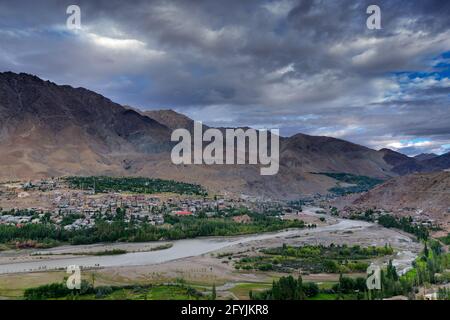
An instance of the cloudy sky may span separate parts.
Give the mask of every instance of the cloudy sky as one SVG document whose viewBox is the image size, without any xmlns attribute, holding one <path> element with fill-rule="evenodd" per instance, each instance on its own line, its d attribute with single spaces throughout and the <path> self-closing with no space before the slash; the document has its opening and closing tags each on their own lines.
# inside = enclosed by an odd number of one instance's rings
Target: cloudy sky
<svg viewBox="0 0 450 320">
<path fill-rule="evenodd" d="M 291 135 L 299 132 L 337 137 L 378 149 L 387 147 L 412 155 L 424 152 L 444 153 L 450 150 L 450 1 L 431 0 L 421 1 L 291 0 L 269 1 L 254 0 L 107 1 L 0 1 L 0 70 L 31 73 L 58 83 L 84 87 L 98 92 L 119 103 L 146 109 L 174 109 L 211 125 L 239 126 L 246 125 L 261 128 L 280 128 L 283 135 Z M 81 30 L 72 31 L 66 27 L 66 8 L 75 3 L 81 8 Z M 381 30 L 369 30 L 366 26 L 367 8 L 371 3 L 381 7 Z"/>
</svg>

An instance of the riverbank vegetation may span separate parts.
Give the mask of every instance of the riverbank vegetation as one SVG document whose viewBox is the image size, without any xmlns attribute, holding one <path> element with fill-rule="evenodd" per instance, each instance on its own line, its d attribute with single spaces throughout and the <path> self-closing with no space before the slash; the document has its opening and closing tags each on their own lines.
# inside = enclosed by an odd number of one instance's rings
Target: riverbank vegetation
<svg viewBox="0 0 450 320">
<path fill-rule="evenodd" d="M 387 245 L 383 247 L 370 247 L 364 248 L 359 246 L 333 245 L 328 246 L 316 245 L 318 246 L 309 245 L 298 247 L 284 245 L 281 247 L 265 249 L 261 250 L 262 255 L 242 258 L 235 263 L 235 268 L 239 270 L 252 270 L 267 271 L 271 270 L 279 272 L 290 273 L 299 269 L 303 272 L 312 273 L 342 273 L 365 272 L 370 263 L 370 260 L 375 258 L 394 254 L 393 248 Z"/>
<path fill-rule="evenodd" d="M 120 255 L 128 253 L 127 250 L 114 248 L 116 249 L 114 249 L 92 252 L 84 252 L 74 253 L 74 255 L 84 255 L 101 256 Z"/>
<path fill-rule="evenodd" d="M 415 236 L 420 240 L 424 240 L 425 241 L 429 239 L 429 232 L 428 228 L 423 225 L 415 223 L 411 217 L 397 217 L 393 215 L 389 214 L 382 214 L 371 209 L 368 209 L 362 212 L 355 212 L 350 215 L 349 219 L 356 220 L 360 220 L 364 221 L 373 222 L 377 221 L 381 226 L 388 228 L 394 228 L 402 230 Z"/>
<path fill-rule="evenodd" d="M 399 295 L 403 295 L 412 299 L 419 291 L 419 287 L 434 285 L 442 285 L 450 281 L 450 274 L 448 270 L 450 267 L 450 253 L 446 253 L 438 241 L 432 240 L 425 243 L 425 247 L 420 257 L 415 260 L 413 264 L 413 268 L 403 275 L 398 277 L 395 267 L 390 262 L 387 268 L 381 272 L 381 281 L 382 289 L 377 291 L 372 291 L 372 299 L 383 298 Z"/>
<path fill-rule="evenodd" d="M 420 240 L 428 240 L 429 236 L 429 232 L 425 226 L 419 225 L 414 224 L 411 217 L 404 217 L 398 218 L 392 215 L 384 214 L 386 215 L 381 215 L 378 219 L 378 223 L 384 227 L 389 228 L 396 228 L 404 231 L 414 235 Z"/>
<path fill-rule="evenodd" d="M 273 282 L 271 289 L 257 292 L 252 291 L 248 292 L 251 299 L 274 300 L 306 300 L 310 299 L 317 300 L 342 299 L 361 300 L 375 300 L 389 298 L 396 296 L 403 296 L 409 299 L 419 299 L 423 298 L 421 288 L 435 286 L 436 297 L 441 300 L 449 300 L 449 292 L 444 285 L 450 281 L 450 274 L 447 272 L 450 267 L 450 253 L 445 253 L 438 241 L 432 240 L 426 243 L 422 254 L 413 262 L 413 268 L 403 275 L 399 275 L 391 259 L 386 267 L 381 270 L 380 275 L 381 290 L 368 290 L 365 277 L 353 278 L 340 274 L 338 282 L 330 287 L 326 288 L 314 283 L 304 283 L 301 277 L 295 279 L 291 276 L 283 277 L 278 280 Z M 364 254 L 381 253 L 385 253 L 385 249 L 370 249 Z M 290 249 L 293 255 L 297 255 L 298 251 Z M 281 252 L 279 248 L 274 251 Z M 289 250 L 288 247 L 283 250 Z"/>
<path fill-rule="evenodd" d="M 62 256 L 66 255 L 87 256 L 103 256 L 120 255 L 129 253 L 144 252 L 149 252 L 163 250 L 171 248 L 174 245 L 171 243 L 161 245 L 152 247 L 150 249 L 134 250 L 128 250 L 116 248 L 99 251 L 91 251 L 69 252 L 56 253 L 50 252 L 38 252 L 30 254 L 33 256 Z"/>
<path fill-rule="evenodd" d="M 127 220 L 122 211 L 118 210 L 112 220 L 108 220 L 103 216 L 97 216 L 93 227 L 74 230 L 66 230 L 50 223 L 28 224 L 19 227 L 12 225 L 0 225 L 0 242 L 13 244 L 33 242 L 36 247 L 41 247 L 47 244 L 55 245 L 59 243 L 82 244 L 89 244 L 103 242 L 139 242 L 163 240 L 174 240 L 207 236 L 229 236 L 276 231 L 289 228 L 305 228 L 304 222 L 299 220 L 282 220 L 275 216 L 259 214 L 250 212 L 246 213 L 251 217 L 250 223 L 240 223 L 233 221 L 232 216 L 222 216 L 209 218 L 205 215 L 193 216 L 177 216 L 165 215 L 165 225 L 156 226 L 146 222 L 141 222 L 131 219 Z"/>
</svg>

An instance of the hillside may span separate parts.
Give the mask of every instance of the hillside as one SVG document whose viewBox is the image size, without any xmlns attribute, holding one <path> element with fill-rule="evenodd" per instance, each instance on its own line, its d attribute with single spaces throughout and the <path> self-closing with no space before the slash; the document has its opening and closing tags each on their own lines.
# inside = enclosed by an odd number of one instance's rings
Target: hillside
<svg viewBox="0 0 450 320">
<path fill-rule="evenodd" d="M 326 192 L 338 182 L 328 176 L 313 174 L 319 172 L 349 173 L 385 179 L 396 175 L 395 166 L 417 160 L 398 154 L 403 160 L 394 162 L 386 157 L 386 151 L 377 151 L 342 140 L 328 137 L 317 137 L 300 134 L 280 140 L 280 174 L 268 177 L 260 176 L 258 167 L 246 165 L 232 166 L 227 165 L 201 166 L 188 165 L 176 166 L 170 162 L 171 136 L 172 129 L 180 127 L 192 129 L 193 120 L 183 115 L 170 110 L 154 111 L 143 111 L 119 105 L 100 95 L 86 89 L 57 85 L 29 74 L 0 73 L 0 176 L 1 180 L 26 179 L 49 176 L 72 175 L 120 175 L 158 177 L 202 184 L 211 190 L 224 193 L 257 195 L 279 198 L 296 198 Z M 427 160 L 437 167 L 447 160 L 442 156 Z"/>
<path fill-rule="evenodd" d="M 424 153 L 414 156 L 414 160 L 415 158 L 416 160 L 421 161 L 428 160 L 433 158 L 438 157 L 438 155 L 433 153 Z"/>
<path fill-rule="evenodd" d="M 176 112 L 172 110 L 150 110 L 148 111 L 143 111 L 142 114 L 164 125 L 173 130 L 180 128 L 184 128 L 189 130 L 193 130 L 194 126 L 194 121 L 188 117 L 182 114 Z"/>
<path fill-rule="evenodd" d="M 62 86 L 25 74 L 1 73 L 0 78 L 0 151 L 2 155 L 0 159 L 1 176 L 11 178 L 25 178 L 34 176 L 59 175 L 68 173 L 81 174 L 100 172 L 119 172 L 123 169 L 121 161 L 113 161 L 114 157 L 126 154 L 153 154 L 170 150 L 169 142 L 170 130 L 159 123 L 132 110 L 128 110 L 104 97 L 86 89 Z"/>
<path fill-rule="evenodd" d="M 426 171 L 438 171 L 450 169 L 450 152 L 433 158 L 422 161 L 421 164 L 422 164 L 427 168 Z"/>
<path fill-rule="evenodd" d="M 382 149 L 379 151 L 384 153 L 384 160 L 388 163 L 393 166 L 392 171 L 399 175 L 405 175 L 413 173 L 418 173 L 435 172 L 445 170 L 450 168 L 450 153 L 445 154 L 440 156 L 432 154 L 422 154 L 415 157 L 407 157 L 407 156 L 389 149 Z"/>
<path fill-rule="evenodd" d="M 343 140 L 330 137 L 312 136 L 301 134 L 297 134 L 282 141 L 280 146 L 281 162 L 285 166 L 291 168 L 298 168 L 304 171 L 311 172 L 325 172 L 348 173 L 383 178 L 387 178 L 394 175 L 390 170 L 393 167 L 383 159 L 383 154 L 372 149 Z"/>
<path fill-rule="evenodd" d="M 444 223 L 448 227 L 450 215 L 450 172 L 437 172 L 429 173 L 415 174 L 393 178 L 378 186 L 356 199 L 353 203 L 353 205 L 364 207 L 374 207 L 389 210 L 410 212 L 412 211 L 416 214 L 426 214 Z"/>
</svg>

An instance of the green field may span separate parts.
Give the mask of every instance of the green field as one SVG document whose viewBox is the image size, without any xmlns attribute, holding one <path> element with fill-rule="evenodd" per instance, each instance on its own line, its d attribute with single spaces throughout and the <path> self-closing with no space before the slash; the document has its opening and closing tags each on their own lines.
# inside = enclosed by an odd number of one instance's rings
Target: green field
<svg viewBox="0 0 450 320">
<path fill-rule="evenodd" d="M 150 285 L 103 286 L 98 286 L 94 288 L 89 282 L 83 281 L 80 290 L 73 290 L 67 289 L 66 284 L 63 282 L 25 289 L 23 296 L 26 300 L 202 300 L 209 299 L 210 296 L 204 294 L 197 289 L 184 284 Z"/>
<path fill-rule="evenodd" d="M 238 298 L 241 299 L 249 299 L 249 292 L 251 291 L 256 292 L 270 289 L 272 287 L 272 283 L 240 283 L 236 285 L 229 291 L 232 293 Z"/>
</svg>

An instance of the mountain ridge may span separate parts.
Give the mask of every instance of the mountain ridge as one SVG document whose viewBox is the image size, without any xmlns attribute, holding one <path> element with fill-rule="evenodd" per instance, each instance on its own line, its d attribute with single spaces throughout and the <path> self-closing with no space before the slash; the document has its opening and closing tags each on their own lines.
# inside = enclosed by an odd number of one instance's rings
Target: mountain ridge
<svg viewBox="0 0 450 320">
<path fill-rule="evenodd" d="M 171 130 L 182 126 L 191 131 L 194 120 L 172 110 L 146 111 L 120 105 L 103 96 L 84 88 L 75 88 L 65 85 L 61 86 L 32 75 L 0 72 L 0 151 L 3 156 L 0 160 L 0 178 L 7 179 L 67 175 L 138 175 L 171 179 L 202 184 L 214 191 L 242 194 L 271 196 L 281 198 L 298 198 L 305 195 L 324 194 L 330 188 L 336 185 L 336 180 L 311 173 L 316 172 L 343 172 L 386 179 L 398 175 L 393 169 L 403 162 L 394 163 L 385 159 L 387 151 L 378 151 L 343 140 L 330 137 L 317 137 L 299 133 L 293 136 L 280 139 L 280 173 L 270 177 L 259 176 L 259 166 L 243 165 L 192 165 L 174 166 L 170 160 L 170 151 L 173 144 L 170 140 Z M 404 155 L 405 162 L 417 161 Z M 438 166 L 440 160 L 430 159 L 436 161 L 429 165 Z"/>
</svg>

